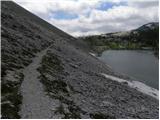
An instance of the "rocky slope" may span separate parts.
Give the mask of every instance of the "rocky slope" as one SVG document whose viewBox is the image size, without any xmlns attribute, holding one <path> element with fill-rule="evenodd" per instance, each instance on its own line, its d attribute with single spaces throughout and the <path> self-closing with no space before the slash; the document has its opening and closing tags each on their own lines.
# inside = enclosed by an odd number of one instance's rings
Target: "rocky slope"
<svg viewBox="0 0 160 120">
<path fill-rule="evenodd" d="M 2 77 L 2 95 L 1 102 L 2 118 L 158 118 L 158 112 L 159 110 L 157 97 L 155 93 L 151 96 L 138 91 L 138 89 L 130 87 L 127 82 L 117 82 L 111 77 L 106 77 L 102 75 L 103 74 L 125 79 L 130 80 L 123 76 L 118 75 L 112 71 L 109 67 L 87 52 L 87 48 L 84 43 L 79 41 L 71 36 L 56 28 L 12 2 L 3 1 L 1 2 L 2 8 L 1 10 L 2 14 L 1 38 L 2 52 L 1 51 L 2 57 L 1 59 L 2 63 Z"/>
</svg>

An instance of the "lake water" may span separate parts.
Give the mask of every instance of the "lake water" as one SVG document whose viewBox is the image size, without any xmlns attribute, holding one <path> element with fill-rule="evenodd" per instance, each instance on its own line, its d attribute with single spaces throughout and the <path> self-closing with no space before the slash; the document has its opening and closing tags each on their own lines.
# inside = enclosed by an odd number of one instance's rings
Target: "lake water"
<svg viewBox="0 0 160 120">
<path fill-rule="evenodd" d="M 152 51 L 138 50 L 106 50 L 108 51 L 104 51 L 100 57 L 98 58 L 103 61 L 111 67 L 115 72 L 122 73 L 136 79 L 137 80 L 146 84 L 154 88 L 159 89 L 159 62 L 158 58 L 155 57 Z"/>
</svg>

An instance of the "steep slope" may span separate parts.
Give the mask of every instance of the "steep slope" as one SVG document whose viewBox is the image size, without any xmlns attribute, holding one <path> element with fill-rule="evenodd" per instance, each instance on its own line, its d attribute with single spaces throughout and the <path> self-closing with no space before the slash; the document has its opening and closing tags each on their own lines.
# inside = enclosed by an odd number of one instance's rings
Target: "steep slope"
<svg viewBox="0 0 160 120">
<path fill-rule="evenodd" d="M 2 47 L 2 118 L 158 118 L 158 100 L 148 95 L 138 91 L 136 88 L 132 88 L 125 82 L 118 82 L 111 79 L 113 78 L 106 78 L 101 74 L 124 78 L 123 76 L 117 75 L 103 63 L 96 58 L 92 56 L 85 51 L 87 48 L 83 46 L 83 42 L 80 42 L 76 39 L 44 21 L 12 2 L 1 2 L 2 6 L 2 24 L 1 29 L 2 39 L 1 43 Z"/>
</svg>

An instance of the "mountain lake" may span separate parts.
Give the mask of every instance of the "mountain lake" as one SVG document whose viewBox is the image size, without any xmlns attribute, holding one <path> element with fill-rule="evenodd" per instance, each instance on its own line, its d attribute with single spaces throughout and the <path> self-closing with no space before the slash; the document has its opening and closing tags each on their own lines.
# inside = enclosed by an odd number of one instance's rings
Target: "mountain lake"
<svg viewBox="0 0 160 120">
<path fill-rule="evenodd" d="M 146 50 L 105 50 L 100 57 L 97 57 L 111 67 L 115 72 L 121 73 L 130 77 L 138 81 L 142 82 L 147 85 L 154 88 L 159 89 L 159 61 L 157 57 L 156 58 L 152 51 Z"/>
</svg>

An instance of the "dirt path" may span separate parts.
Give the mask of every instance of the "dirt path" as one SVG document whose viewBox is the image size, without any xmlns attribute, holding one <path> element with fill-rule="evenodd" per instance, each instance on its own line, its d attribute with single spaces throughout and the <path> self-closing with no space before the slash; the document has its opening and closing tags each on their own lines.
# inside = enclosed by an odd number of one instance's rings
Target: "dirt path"
<svg viewBox="0 0 160 120">
<path fill-rule="evenodd" d="M 59 102 L 54 100 L 54 99 L 49 98 L 49 96 L 47 96 L 44 90 L 43 85 L 39 80 L 38 77 L 40 74 L 37 70 L 37 69 L 40 65 L 42 58 L 46 53 L 48 49 L 45 49 L 45 50 L 37 54 L 37 57 L 33 58 L 33 62 L 28 66 L 25 68 L 23 72 L 24 76 L 24 81 L 22 82 L 21 89 L 21 93 L 23 97 L 21 109 L 20 114 L 22 118 L 37 118 L 35 119 L 42 118 L 55 118 L 54 114 L 54 110 L 57 105 L 57 102 Z"/>
</svg>

